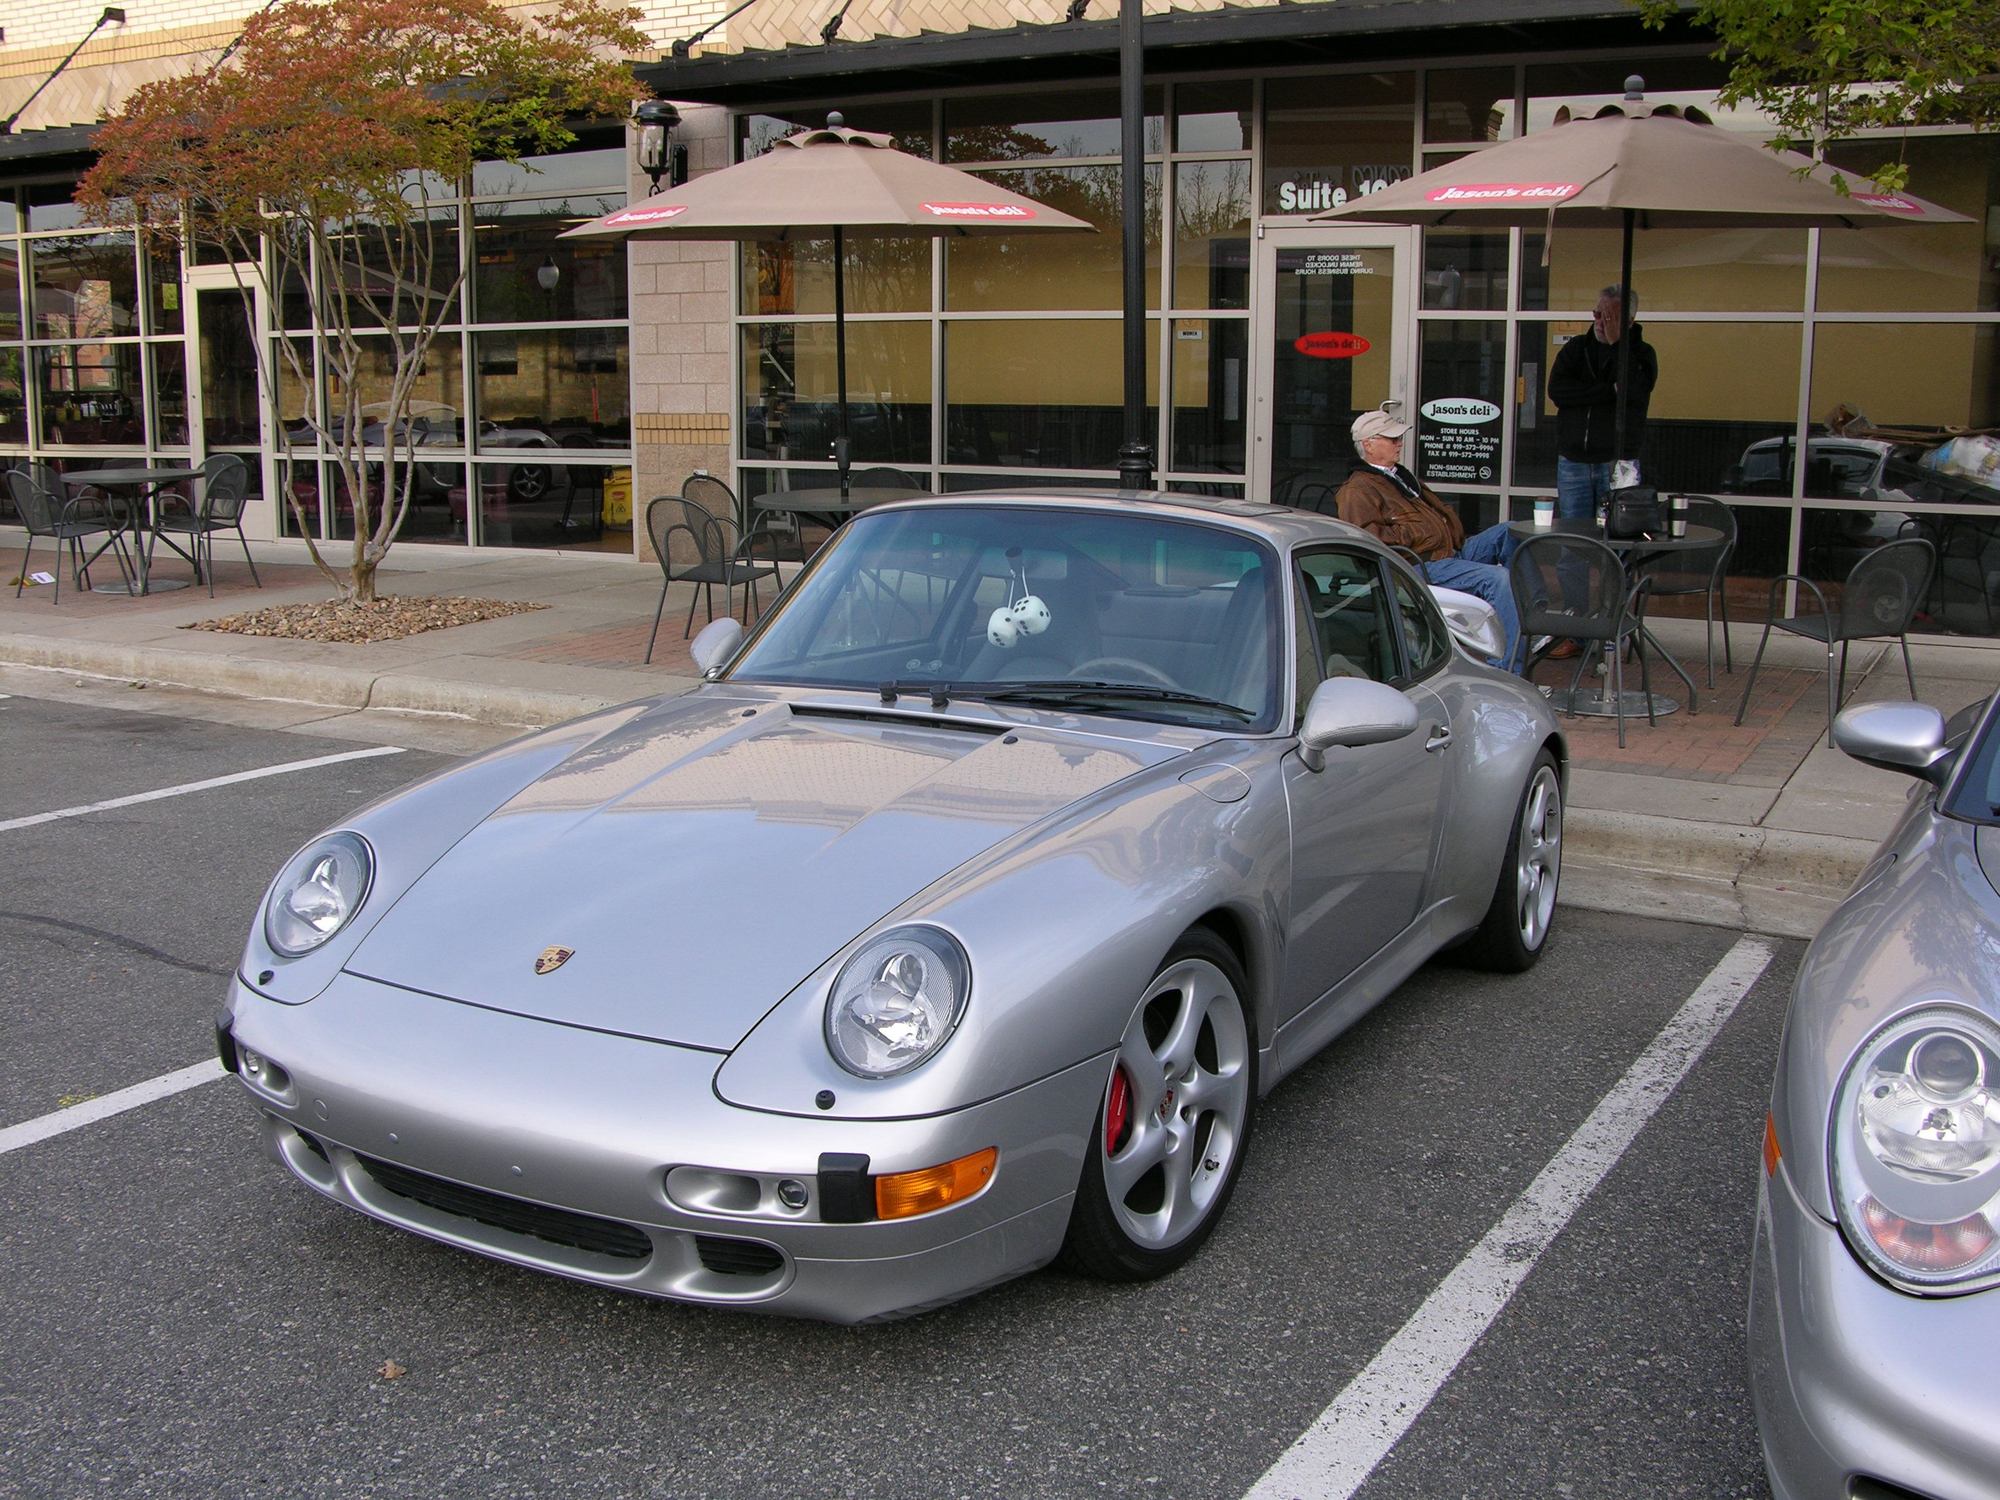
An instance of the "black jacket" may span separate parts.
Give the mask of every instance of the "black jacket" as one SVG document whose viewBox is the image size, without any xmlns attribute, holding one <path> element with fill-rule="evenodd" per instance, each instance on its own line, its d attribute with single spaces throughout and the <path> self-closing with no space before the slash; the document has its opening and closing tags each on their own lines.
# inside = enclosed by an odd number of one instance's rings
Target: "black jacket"
<svg viewBox="0 0 2000 1500">
<path fill-rule="evenodd" d="M 1589 463 L 1609 463 L 1616 457 L 1639 457 L 1650 397 L 1658 376 L 1658 355 L 1643 339 L 1642 326 L 1635 323 L 1625 335 L 1632 343 L 1624 452 L 1613 455 L 1617 397 L 1616 384 L 1619 345 L 1602 343 L 1591 331 L 1572 337 L 1558 350 L 1549 379 L 1549 394 L 1557 408 L 1558 453 L 1562 458 Z"/>
</svg>

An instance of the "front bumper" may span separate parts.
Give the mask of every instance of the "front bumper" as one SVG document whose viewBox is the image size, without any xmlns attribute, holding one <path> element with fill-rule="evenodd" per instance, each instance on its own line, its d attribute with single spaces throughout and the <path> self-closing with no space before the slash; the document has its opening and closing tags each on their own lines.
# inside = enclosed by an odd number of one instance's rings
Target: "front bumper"
<svg viewBox="0 0 2000 1500">
<path fill-rule="evenodd" d="M 259 1076 L 237 1075 L 260 1108 L 267 1149 L 305 1183 L 346 1206 L 429 1237 L 517 1264 L 647 1294 L 851 1322 L 918 1311 L 1043 1265 L 1059 1250 L 1103 1083 L 1103 1067 L 1083 1063 L 1002 1097 L 939 1117 L 881 1121 L 801 1118 L 739 1109 L 716 1098 L 712 1081 L 722 1055 L 532 1020 L 343 975 L 308 1005 L 283 1005 L 235 982 L 226 1018 L 233 1045 L 262 1059 Z M 874 1174 L 927 1168 L 990 1147 L 1000 1151 L 995 1176 L 977 1196 L 937 1212 L 891 1221 L 829 1222 L 837 1206 L 821 1202 L 819 1171 L 824 1154 L 865 1155 Z M 773 1187 L 783 1181 L 805 1188 L 803 1205 L 781 1203 Z"/>
<path fill-rule="evenodd" d="M 1893 1485 L 1929 1500 L 1993 1500 L 2000 1495 L 2000 1391 L 1992 1380 L 1994 1351 L 2000 1348 L 2000 1290 L 1934 1299 L 1903 1294 L 1877 1280 L 1853 1257 L 1840 1232 L 1804 1207 L 1782 1164 L 1761 1189 L 1748 1321 L 1749 1376 L 1774 1500 L 1823 1500 L 1877 1492 L 1853 1487 L 1857 1478 Z"/>
</svg>

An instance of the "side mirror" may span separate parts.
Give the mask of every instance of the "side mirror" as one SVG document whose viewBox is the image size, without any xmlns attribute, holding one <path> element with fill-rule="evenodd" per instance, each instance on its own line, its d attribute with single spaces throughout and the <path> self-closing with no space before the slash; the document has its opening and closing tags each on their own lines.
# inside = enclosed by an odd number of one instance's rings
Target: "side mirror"
<svg viewBox="0 0 2000 1500">
<path fill-rule="evenodd" d="M 1909 775 L 1941 786 L 1954 755 L 1948 747 L 1945 717 L 1935 708 L 1921 703 L 1878 702 L 1845 709 L 1835 719 L 1831 736 L 1834 745 L 1852 758 L 1870 766 Z"/>
<path fill-rule="evenodd" d="M 1430 591 L 1443 614 L 1450 633 L 1465 649 L 1481 662 L 1499 660 L 1506 652 L 1505 632 L 1497 613 L 1489 603 L 1470 594 L 1431 584 Z"/>
<path fill-rule="evenodd" d="M 726 617 L 709 622 L 694 638 L 690 647 L 691 658 L 698 671 L 704 679 L 716 677 L 741 645 L 745 633 L 741 624 L 734 618 Z"/>
<path fill-rule="evenodd" d="M 1356 747 L 1392 741 L 1414 733 L 1418 723 L 1415 709 L 1403 692 L 1364 678 L 1336 678 L 1321 683 L 1310 698 L 1299 733 L 1299 758 L 1313 772 L 1323 769 L 1326 750 L 1337 747 Z"/>
</svg>

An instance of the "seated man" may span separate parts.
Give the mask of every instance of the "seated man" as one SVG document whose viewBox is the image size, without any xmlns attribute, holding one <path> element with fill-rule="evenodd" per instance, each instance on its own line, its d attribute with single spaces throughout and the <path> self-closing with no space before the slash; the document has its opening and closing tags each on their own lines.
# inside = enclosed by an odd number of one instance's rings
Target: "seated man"
<svg viewBox="0 0 2000 1500">
<path fill-rule="evenodd" d="M 1428 581 L 1477 596 L 1494 607 L 1506 635 L 1506 654 L 1493 664 L 1506 666 L 1514 660 L 1520 620 L 1505 565 L 1519 544 L 1504 522 L 1468 538 L 1457 513 L 1399 462 L 1409 425 L 1383 411 L 1368 411 L 1354 419 L 1350 434 L 1364 463 L 1348 476 L 1334 498 L 1339 518 L 1391 544 L 1409 548 L 1423 560 L 1422 571 Z"/>
</svg>

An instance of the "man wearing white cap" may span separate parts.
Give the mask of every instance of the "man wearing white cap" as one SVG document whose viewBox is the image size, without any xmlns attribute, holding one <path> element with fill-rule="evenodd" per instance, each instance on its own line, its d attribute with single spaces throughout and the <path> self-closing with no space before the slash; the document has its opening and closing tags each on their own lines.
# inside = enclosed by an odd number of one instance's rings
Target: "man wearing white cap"
<svg viewBox="0 0 2000 1500">
<path fill-rule="evenodd" d="M 1349 476 L 1334 498 L 1339 518 L 1391 544 L 1408 548 L 1422 558 L 1422 571 L 1428 581 L 1475 595 L 1493 606 L 1505 631 L 1506 653 L 1496 665 L 1512 662 L 1520 623 L 1505 564 L 1519 544 L 1504 522 L 1468 538 L 1457 512 L 1420 481 L 1400 462 L 1408 424 L 1380 410 L 1362 413 L 1350 426 L 1354 444 L 1363 461 Z"/>
</svg>

